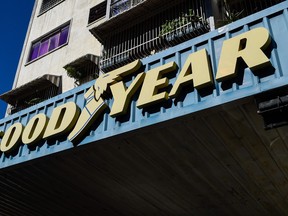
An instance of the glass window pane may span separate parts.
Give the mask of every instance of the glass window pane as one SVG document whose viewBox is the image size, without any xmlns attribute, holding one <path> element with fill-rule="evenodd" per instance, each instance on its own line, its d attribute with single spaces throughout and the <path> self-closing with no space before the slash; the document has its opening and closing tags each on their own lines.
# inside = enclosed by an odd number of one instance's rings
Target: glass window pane
<svg viewBox="0 0 288 216">
<path fill-rule="evenodd" d="M 40 45 L 40 43 L 37 43 L 33 45 L 31 49 L 31 53 L 30 56 L 29 61 L 36 59 L 38 56 L 39 49 Z"/>
<path fill-rule="evenodd" d="M 58 47 L 58 45 L 60 33 L 56 33 L 58 34 L 54 35 L 50 38 L 49 51 L 50 51 Z"/>
<path fill-rule="evenodd" d="M 59 41 L 59 46 L 60 46 L 66 43 L 68 38 L 69 28 L 69 26 L 65 27 L 64 29 L 62 29 Z"/>
<path fill-rule="evenodd" d="M 69 30 L 69 25 L 58 29 L 54 34 L 51 34 L 43 40 L 40 39 L 37 43 L 32 44 L 31 49 L 28 62 L 39 57 L 42 56 L 50 51 L 51 51 L 62 45 L 66 44 L 68 42 Z"/>
<path fill-rule="evenodd" d="M 41 44 L 39 52 L 39 56 L 41 56 L 48 52 L 49 39 L 46 40 L 41 43 Z"/>
</svg>

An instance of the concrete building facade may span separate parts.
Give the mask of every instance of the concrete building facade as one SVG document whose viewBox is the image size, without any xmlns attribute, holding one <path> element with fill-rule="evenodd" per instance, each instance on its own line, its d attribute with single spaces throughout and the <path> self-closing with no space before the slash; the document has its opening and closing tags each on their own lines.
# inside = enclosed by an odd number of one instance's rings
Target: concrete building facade
<svg viewBox="0 0 288 216">
<path fill-rule="evenodd" d="M 87 54 L 92 54 L 100 57 L 101 45 L 87 29 L 87 22 L 90 8 L 102 1 L 96 0 L 92 1 L 87 0 L 83 1 L 72 0 L 68 1 L 55 1 L 55 5 L 50 8 L 41 10 L 42 4 L 43 4 L 41 0 L 37 0 L 35 3 L 34 10 L 31 19 L 30 24 L 18 69 L 15 79 L 14 88 L 16 88 L 37 78 L 45 74 L 50 74 L 58 76 L 62 76 L 62 93 L 75 87 L 73 79 L 69 78 L 66 73 L 64 66 L 77 59 Z M 32 44 L 44 39 L 63 26 L 68 26 L 68 32 L 67 41 L 63 42 L 64 44 L 54 48 L 41 56 L 31 60 L 31 48 Z"/>
</svg>

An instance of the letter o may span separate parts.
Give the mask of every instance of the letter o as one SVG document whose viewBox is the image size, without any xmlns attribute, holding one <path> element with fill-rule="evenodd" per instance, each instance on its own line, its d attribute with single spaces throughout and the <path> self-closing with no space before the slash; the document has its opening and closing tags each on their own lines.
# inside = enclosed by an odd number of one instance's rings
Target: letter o
<svg viewBox="0 0 288 216">
<path fill-rule="evenodd" d="M 0 149 L 2 152 L 7 153 L 12 151 L 13 150 L 17 147 L 21 140 L 21 136 L 23 129 L 23 125 L 20 123 L 16 123 L 14 124 L 8 128 L 8 129 L 5 133 L 1 142 Z"/>
<path fill-rule="evenodd" d="M 22 136 L 22 142 L 25 144 L 30 145 L 42 139 L 43 135 L 47 125 L 47 121 L 48 119 L 46 115 L 42 113 L 35 116 L 29 121 L 24 130 Z"/>
</svg>

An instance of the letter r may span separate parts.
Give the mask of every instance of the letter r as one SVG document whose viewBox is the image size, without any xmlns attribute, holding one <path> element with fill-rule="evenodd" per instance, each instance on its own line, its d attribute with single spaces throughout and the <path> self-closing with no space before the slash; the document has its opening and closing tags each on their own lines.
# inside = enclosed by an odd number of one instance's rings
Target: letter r
<svg viewBox="0 0 288 216">
<path fill-rule="evenodd" d="M 237 75 L 237 64 L 240 58 L 242 58 L 249 68 L 253 71 L 266 66 L 271 65 L 271 63 L 267 56 L 265 55 L 264 50 L 268 47 L 271 42 L 271 38 L 269 34 L 268 30 L 262 27 L 260 27 L 250 31 L 237 36 L 227 40 L 223 42 L 223 45 L 218 67 L 216 78 L 217 81 L 223 81 L 224 79 L 228 79 Z"/>
</svg>

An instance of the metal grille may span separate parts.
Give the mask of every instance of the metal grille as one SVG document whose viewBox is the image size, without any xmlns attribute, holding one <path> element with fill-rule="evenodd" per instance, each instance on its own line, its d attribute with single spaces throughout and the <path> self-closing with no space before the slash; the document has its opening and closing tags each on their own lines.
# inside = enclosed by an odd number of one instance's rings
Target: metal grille
<svg viewBox="0 0 288 216">
<path fill-rule="evenodd" d="M 83 65 L 81 69 L 79 70 L 84 71 L 85 75 L 78 81 L 77 85 L 81 85 L 92 80 L 97 78 L 99 73 L 98 66 L 95 64 L 91 62 L 86 62 L 85 65 Z"/>
<path fill-rule="evenodd" d="M 41 8 L 40 9 L 40 13 L 42 13 L 50 9 L 59 3 L 65 0 L 42 0 Z"/>
<path fill-rule="evenodd" d="M 65 70 L 66 69 L 68 76 L 74 78 L 75 82 L 74 82 L 76 86 L 78 86 L 90 81 L 99 77 L 99 56 L 96 56 L 91 54 L 87 54 L 83 56 L 64 66 Z M 74 75 L 68 72 L 71 70 L 77 72 Z"/>
<path fill-rule="evenodd" d="M 16 106 L 11 107 L 10 109 L 12 114 L 27 108 L 31 106 L 35 105 L 46 100 L 55 96 L 59 94 L 59 87 L 53 85 L 49 87 L 41 90 L 34 89 L 36 90 L 28 96 L 24 98 L 22 98 L 17 102 Z"/>
<path fill-rule="evenodd" d="M 139 58 L 145 57 L 177 44 L 185 41 L 209 31 L 209 25 L 206 20 L 205 10 L 205 1 L 201 0 L 195 1 L 187 0 L 163 11 L 137 24 L 132 27 L 112 36 L 105 41 L 103 54 L 101 59 L 100 66 L 103 71 L 108 71 Z M 194 16 L 194 20 L 188 18 L 189 14 Z M 171 24 L 173 27 L 166 29 Z"/>
</svg>

